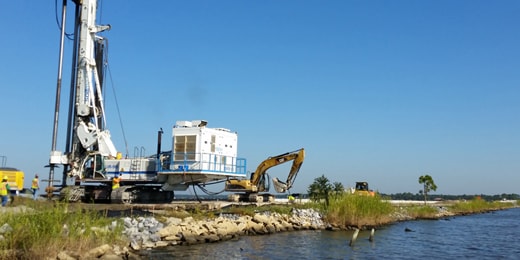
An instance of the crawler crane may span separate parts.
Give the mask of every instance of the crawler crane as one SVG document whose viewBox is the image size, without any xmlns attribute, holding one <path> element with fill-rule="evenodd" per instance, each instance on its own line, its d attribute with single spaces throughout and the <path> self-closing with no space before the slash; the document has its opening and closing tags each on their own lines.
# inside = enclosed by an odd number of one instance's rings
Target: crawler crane
<svg viewBox="0 0 520 260">
<path fill-rule="evenodd" d="M 107 65 L 107 39 L 99 34 L 110 29 L 111 25 L 97 25 L 96 18 L 98 9 L 97 0 L 72 0 L 75 5 L 74 34 L 69 102 L 65 151 L 60 151 L 56 148 L 59 117 L 66 17 L 67 0 L 63 0 L 60 49 L 52 145 L 49 162 L 49 185 L 46 189 L 50 196 L 58 192 L 62 198 L 71 201 L 92 201 L 103 200 L 115 203 L 133 203 L 168 202 L 173 199 L 173 191 L 186 190 L 190 185 L 209 184 L 231 178 L 245 177 L 245 159 L 237 158 L 237 133 L 224 128 L 209 128 L 205 120 L 179 121 L 172 127 L 172 149 L 165 152 L 161 151 L 162 128 L 158 133 L 157 153 L 147 156 L 143 148 L 134 150 L 134 157 L 124 156 L 116 149 L 106 125 L 104 71 Z M 54 169 L 63 166 L 63 177 L 61 185 L 54 185 Z M 112 178 L 121 178 L 119 185 L 112 186 Z"/>
</svg>

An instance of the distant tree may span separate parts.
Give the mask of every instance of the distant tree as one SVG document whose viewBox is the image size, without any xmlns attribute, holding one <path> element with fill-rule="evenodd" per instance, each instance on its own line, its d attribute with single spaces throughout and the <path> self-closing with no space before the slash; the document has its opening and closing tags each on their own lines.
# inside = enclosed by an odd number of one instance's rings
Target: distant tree
<svg viewBox="0 0 520 260">
<path fill-rule="evenodd" d="M 422 193 L 424 196 L 424 202 L 426 205 L 427 195 L 430 190 L 431 191 L 436 191 L 437 187 L 434 182 L 432 177 L 429 175 L 424 175 L 419 177 L 419 183 L 422 184 L 423 184 L 423 188 Z"/>
<path fill-rule="evenodd" d="M 338 182 L 334 182 L 332 185 L 332 190 L 334 193 L 334 195 L 340 195 L 344 193 L 345 189 L 342 183 Z"/>
<path fill-rule="evenodd" d="M 313 183 L 308 187 L 308 193 L 310 198 L 315 201 L 318 201 L 325 198 L 326 206 L 330 205 L 329 204 L 329 195 L 333 188 L 328 179 L 323 174 L 322 176 L 315 178 Z"/>
<path fill-rule="evenodd" d="M 381 193 L 380 195 L 383 197 L 389 197 L 390 199 L 397 200 L 416 200 L 417 195 L 410 192 L 405 192 L 405 193 L 387 194 Z M 422 199 L 422 196 L 419 198 Z"/>
</svg>

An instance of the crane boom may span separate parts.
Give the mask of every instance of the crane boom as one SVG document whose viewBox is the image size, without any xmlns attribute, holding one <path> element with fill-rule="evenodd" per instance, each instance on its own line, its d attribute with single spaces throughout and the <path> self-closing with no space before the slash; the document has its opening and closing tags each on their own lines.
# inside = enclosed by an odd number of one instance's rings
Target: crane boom
<svg viewBox="0 0 520 260">
<path fill-rule="evenodd" d="M 106 117 L 103 104 L 103 89 L 100 83 L 100 72 L 97 68 L 95 56 L 95 49 L 103 45 L 104 38 L 98 35 L 98 33 L 110 29 L 110 25 L 96 25 L 96 17 L 97 5 L 96 0 L 83 0 L 81 7 L 78 53 L 76 85 L 75 112 L 74 127 L 77 129 L 74 132 L 72 150 L 72 160 L 81 159 L 87 149 L 97 150 L 103 156 L 116 156 L 117 152 L 111 140 L 108 130 L 104 129 L 106 122 Z M 81 147 L 77 146 L 81 143 Z"/>
<path fill-rule="evenodd" d="M 103 96 L 102 75 L 99 64 L 103 64 L 102 60 L 96 60 L 96 57 L 104 57 L 98 53 L 105 51 L 105 39 L 98 34 L 110 29 L 110 25 L 96 25 L 97 0 L 72 0 L 76 4 L 74 54 L 72 68 L 70 104 L 67 143 L 64 153 L 55 150 L 51 151 L 50 162 L 51 168 L 59 164 L 64 165 L 64 176 L 83 178 L 87 167 L 94 169 L 90 172 L 95 176 L 95 169 L 100 167 L 96 164 L 106 157 L 116 157 L 117 151 L 111 139 L 109 131 L 105 129 L 106 119 Z M 59 100 L 59 92 L 56 99 Z M 64 0 L 64 10 L 66 5 Z"/>
<path fill-rule="evenodd" d="M 70 167 L 68 175 L 72 177 L 80 177 L 84 171 L 85 164 L 96 155 L 107 157 L 116 157 L 117 151 L 111 139 L 109 131 L 105 129 L 106 121 L 106 116 L 104 108 L 103 93 L 103 87 L 100 80 L 101 71 L 98 70 L 97 63 L 103 61 L 96 61 L 96 50 L 100 50 L 104 49 L 104 38 L 97 34 L 110 29 L 110 25 L 96 25 L 97 0 L 84 0 L 82 1 L 75 1 L 80 7 L 78 30 L 79 39 L 77 45 L 78 52 L 77 63 L 74 67 L 76 76 L 75 80 L 74 97 L 74 104 L 72 140 L 70 150 L 66 151 L 67 157 L 66 161 Z"/>
</svg>

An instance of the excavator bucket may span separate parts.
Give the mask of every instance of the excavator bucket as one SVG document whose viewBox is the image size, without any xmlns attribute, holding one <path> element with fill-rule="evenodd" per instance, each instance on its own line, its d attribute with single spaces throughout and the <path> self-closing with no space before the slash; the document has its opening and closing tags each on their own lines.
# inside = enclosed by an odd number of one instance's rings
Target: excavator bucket
<svg viewBox="0 0 520 260">
<path fill-rule="evenodd" d="M 275 190 L 279 193 L 283 193 L 287 191 L 287 184 L 281 181 L 277 178 L 273 178 L 273 182 Z"/>
</svg>

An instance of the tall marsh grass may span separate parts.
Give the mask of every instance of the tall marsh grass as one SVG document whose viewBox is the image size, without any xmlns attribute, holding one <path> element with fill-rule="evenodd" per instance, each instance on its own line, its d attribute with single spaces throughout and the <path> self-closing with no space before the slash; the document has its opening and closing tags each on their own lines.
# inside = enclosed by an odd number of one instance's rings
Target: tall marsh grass
<svg viewBox="0 0 520 260">
<path fill-rule="evenodd" d="M 439 210 L 438 207 L 436 207 L 428 205 L 412 205 L 403 207 L 405 210 L 406 215 L 407 215 L 412 219 L 433 219 L 437 218 L 439 214 Z"/>
<path fill-rule="evenodd" d="M 345 194 L 330 197 L 329 205 L 324 209 L 326 220 L 332 224 L 341 227 L 354 227 L 361 228 L 377 226 L 379 225 L 388 223 L 392 221 L 391 216 L 395 209 L 389 202 L 382 200 L 380 196 L 368 196 L 349 194 Z"/>
<path fill-rule="evenodd" d="M 82 252 L 103 244 L 108 243 L 112 245 L 117 244 L 122 241 L 121 237 L 123 226 L 117 222 L 111 223 L 115 220 L 104 217 L 100 213 L 93 211 L 76 210 L 70 211 L 67 204 L 46 202 L 43 207 L 39 202 L 27 201 L 27 211 L 19 213 L 7 210 L 0 215 L 0 224 L 2 231 L 6 231 L 2 235 L 4 239 L 0 239 L 0 259 L 43 259 L 49 257 L 55 256 L 61 251 L 65 250 L 73 252 Z"/>
<path fill-rule="evenodd" d="M 492 210 L 497 210 L 509 208 L 514 207 L 513 203 L 506 202 L 494 201 L 490 202 L 482 199 L 477 198 L 472 200 L 464 201 L 457 202 L 450 205 L 449 206 L 450 211 L 457 214 L 468 214 L 484 212 Z"/>
</svg>

